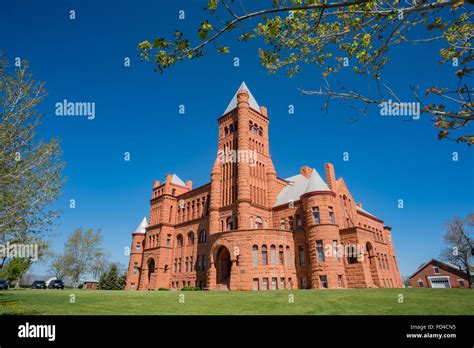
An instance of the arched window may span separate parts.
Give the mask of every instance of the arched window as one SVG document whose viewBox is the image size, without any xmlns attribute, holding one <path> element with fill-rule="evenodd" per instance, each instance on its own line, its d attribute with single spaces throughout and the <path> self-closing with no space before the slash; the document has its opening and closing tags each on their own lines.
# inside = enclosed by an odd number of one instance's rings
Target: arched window
<svg viewBox="0 0 474 348">
<path fill-rule="evenodd" d="M 263 128 L 261 127 L 259 127 L 258 132 L 258 133 L 261 137 L 263 134 Z"/>
<path fill-rule="evenodd" d="M 258 265 L 258 246 L 256 245 L 255 244 L 252 248 L 252 253 L 253 265 Z"/>
<path fill-rule="evenodd" d="M 194 243 L 194 234 L 192 231 L 188 233 L 188 245 L 193 245 Z"/>
<path fill-rule="evenodd" d="M 224 128 L 225 135 L 228 135 L 229 131 L 227 127 Z"/>
<path fill-rule="evenodd" d="M 183 236 L 180 234 L 176 237 L 177 241 L 177 245 L 178 247 L 182 247 L 184 244 L 183 240 Z"/>
<path fill-rule="evenodd" d="M 283 247 L 281 244 L 279 247 L 278 259 L 279 259 L 278 261 L 279 265 L 284 265 L 284 254 Z"/>
<path fill-rule="evenodd" d="M 299 258 L 299 262 L 300 266 L 304 266 L 305 264 L 305 255 L 304 248 L 303 246 L 299 246 L 298 250 Z"/>
<path fill-rule="evenodd" d="M 286 262 L 287 266 L 290 266 L 291 264 L 291 256 L 290 247 L 288 246 L 286 246 Z"/>
<path fill-rule="evenodd" d="M 276 247 L 275 245 L 271 245 L 271 264 L 274 265 L 276 264 Z"/>
<path fill-rule="evenodd" d="M 229 231 L 233 230 L 234 225 L 233 223 L 233 219 L 232 217 L 228 217 L 226 221 L 227 231 Z"/>
<path fill-rule="evenodd" d="M 249 121 L 249 130 L 251 131 L 253 128 L 253 122 L 251 121 Z"/>
<path fill-rule="evenodd" d="M 262 229 L 263 227 L 263 221 L 261 217 L 257 216 L 255 220 L 255 225 L 256 229 Z"/>
<path fill-rule="evenodd" d="M 262 264 L 264 265 L 268 265 L 268 258 L 267 251 L 267 247 L 266 245 L 262 245 Z"/>
<path fill-rule="evenodd" d="M 199 238 L 199 243 L 205 243 L 207 240 L 207 231 L 204 229 L 200 231 Z"/>
</svg>

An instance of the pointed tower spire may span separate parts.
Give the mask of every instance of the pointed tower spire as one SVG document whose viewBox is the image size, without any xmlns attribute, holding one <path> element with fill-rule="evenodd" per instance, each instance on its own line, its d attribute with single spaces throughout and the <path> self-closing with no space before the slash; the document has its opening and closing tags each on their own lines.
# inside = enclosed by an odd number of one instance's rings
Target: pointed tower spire
<svg viewBox="0 0 474 348">
<path fill-rule="evenodd" d="M 249 95 L 249 104 L 251 108 L 255 110 L 260 112 L 260 107 L 245 83 L 246 82 L 242 82 L 240 86 L 234 95 L 223 114 L 226 114 L 236 108 L 238 103 L 237 96 L 240 92 L 244 91 L 248 93 Z"/>
<path fill-rule="evenodd" d="M 148 227 L 148 225 L 146 217 L 144 217 L 134 232 L 135 233 L 145 233 L 146 231 L 146 227 Z"/>
</svg>

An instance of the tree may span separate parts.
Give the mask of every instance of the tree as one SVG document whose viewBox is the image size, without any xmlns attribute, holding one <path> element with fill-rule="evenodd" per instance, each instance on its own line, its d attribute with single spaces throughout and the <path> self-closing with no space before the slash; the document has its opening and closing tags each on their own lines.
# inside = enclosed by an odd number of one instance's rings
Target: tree
<svg viewBox="0 0 474 348">
<path fill-rule="evenodd" d="M 4 278 L 10 282 L 16 280 L 15 287 L 19 288 L 19 281 L 21 277 L 25 274 L 27 270 L 31 267 L 32 263 L 31 259 L 27 258 L 19 257 L 12 257 L 9 261 L 1 271 L 1 277 Z"/>
<path fill-rule="evenodd" d="M 28 71 L 29 66 L 27 61 L 20 62 L 13 70 L 9 65 L 4 55 L 0 51 L 0 243 L 39 243 L 52 231 L 55 219 L 60 215 L 60 211 L 53 210 L 49 207 L 59 196 L 64 179 L 61 175 L 65 164 L 61 160 L 61 151 L 59 139 L 55 138 L 45 141 L 38 137 L 38 132 L 43 114 L 38 111 L 38 107 L 46 94 L 43 84 L 34 80 L 32 76 Z M 3 259 L 0 268 L 7 260 Z"/>
<path fill-rule="evenodd" d="M 455 217 L 446 223 L 446 231 L 444 236 L 444 240 L 448 247 L 442 252 L 442 258 L 460 267 L 462 270 L 466 272 L 469 280 L 469 288 L 472 285 L 470 281 L 473 267 L 473 255 L 474 241 L 473 237 L 474 223 L 474 214 L 470 214 L 464 220 L 459 217 Z"/>
<path fill-rule="evenodd" d="M 109 262 L 107 258 L 105 257 L 99 257 L 94 263 L 91 270 L 92 275 L 95 280 L 100 279 L 105 272 L 106 272 L 109 267 Z"/>
<path fill-rule="evenodd" d="M 102 240 L 102 235 L 100 230 L 95 231 L 90 228 L 84 231 L 81 227 L 72 232 L 65 244 L 64 251 L 63 260 L 66 265 L 66 274 L 71 276 L 75 286 L 77 286 L 81 276 L 92 271 L 94 264 L 102 257 L 103 253 L 101 246 Z"/>
<path fill-rule="evenodd" d="M 125 287 L 125 274 L 119 275 L 119 271 L 120 265 L 116 264 L 117 263 L 112 263 L 107 271 L 101 276 L 98 287 L 101 290 L 123 290 Z"/>
<path fill-rule="evenodd" d="M 49 269 L 50 273 L 51 273 L 58 279 L 62 280 L 68 273 L 68 269 L 69 267 L 67 263 L 66 257 L 63 255 L 56 255 L 52 260 Z"/>
<path fill-rule="evenodd" d="M 204 56 L 208 47 L 224 54 L 231 52 L 229 46 L 217 43 L 231 32 L 240 29 L 239 41 L 260 40 L 264 46 L 257 51 L 263 65 L 271 74 L 285 68 L 290 77 L 298 73 L 302 64 L 316 65 L 320 68 L 324 85 L 313 91 L 300 90 L 306 94 L 326 97 L 325 109 L 333 99 L 348 99 L 362 104 L 362 115 L 366 115 L 369 105 L 382 105 L 393 98 L 395 104 L 402 103 L 396 93 L 386 84 L 382 82 L 382 71 L 389 58 L 389 48 L 401 44 L 439 44 L 440 63 L 458 66 L 448 87 L 441 82 L 439 86 L 426 86 L 422 98 L 418 86 L 411 86 L 413 97 L 420 105 L 420 114 L 428 114 L 439 131 L 438 139 L 449 139 L 474 145 L 474 134 L 464 133 L 465 127 L 474 119 L 472 89 L 465 80 L 474 70 L 469 66 L 473 58 L 471 43 L 474 34 L 470 20 L 473 0 L 416 0 L 412 2 L 365 0 L 328 1 L 304 0 L 274 0 L 267 7 L 257 8 L 249 2 L 228 0 L 207 0 L 208 15 L 201 22 L 197 30 L 198 41 L 193 46 L 180 30 L 176 30 L 172 39 L 158 37 L 150 41 L 146 40 L 138 44 L 139 53 L 142 60 L 153 60 L 155 71 L 163 72 L 167 68 L 187 59 L 191 60 Z M 329 80 L 330 75 L 341 71 L 349 60 L 355 73 L 373 78 L 369 89 L 376 92 L 365 94 L 345 85 L 335 90 Z M 409 108 L 419 107 L 404 103 Z"/>
</svg>

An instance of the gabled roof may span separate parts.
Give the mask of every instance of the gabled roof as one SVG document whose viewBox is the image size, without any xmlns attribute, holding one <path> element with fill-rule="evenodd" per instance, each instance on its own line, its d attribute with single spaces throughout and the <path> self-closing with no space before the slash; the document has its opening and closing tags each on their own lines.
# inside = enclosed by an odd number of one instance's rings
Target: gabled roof
<svg viewBox="0 0 474 348">
<path fill-rule="evenodd" d="M 251 108 L 255 110 L 260 111 L 260 108 L 258 104 L 250 91 L 245 83 L 246 82 L 242 82 L 240 86 L 236 92 L 225 110 L 223 114 L 226 114 L 237 107 L 237 94 L 241 91 L 247 91 L 249 95 L 249 104 Z"/>
<path fill-rule="evenodd" d="M 440 264 L 442 264 L 448 267 L 461 272 L 463 273 L 467 273 L 459 267 L 460 266 L 454 264 L 442 261 L 433 258 L 429 261 L 424 263 L 418 267 L 418 268 L 414 273 L 409 276 L 410 279 L 431 263 L 436 262 Z"/>
<path fill-rule="evenodd" d="M 283 188 L 277 196 L 277 200 L 274 206 L 276 206 L 289 203 L 291 201 L 296 201 L 300 199 L 300 196 L 306 193 L 316 191 L 331 191 L 327 185 L 316 170 L 313 168 L 310 178 L 306 178 L 304 175 L 300 174 L 295 175 L 291 177 L 284 179 L 289 182 L 288 185 Z"/>
<path fill-rule="evenodd" d="M 144 217 L 141 222 L 137 227 L 135 231 L 132 233 L 145 233 L 146 231 L 146 227 L 148 227 L 148 225 L 146 217 Z"/>
<path fill-rule="evenodd" d="M 173 174 L 172 176 L 171 183 L 182 186 L 186 186 L 186 185 L 183 180 L 179 178 L 176 174 Z"/>
</svg>

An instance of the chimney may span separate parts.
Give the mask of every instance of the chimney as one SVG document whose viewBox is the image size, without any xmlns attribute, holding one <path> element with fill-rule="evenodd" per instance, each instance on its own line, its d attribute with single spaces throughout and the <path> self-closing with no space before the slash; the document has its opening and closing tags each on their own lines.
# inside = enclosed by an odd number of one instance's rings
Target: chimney
<svg viewBox="0 0 474 348">
<path fill-rule="evenodd" d="M 172 174 L 166 174 L 165 185 L 170 185 L 172 180 Z"/>
<path fill-rule="evenodd" d="M 160 181 L 155 180 L 153 184 L 153 188 L 156 188 L 160 186 Z"/>
<path fill-rule="evenodd" d="M 260 106 L 260 110 L 261 114 L 265 116 L 266 117 L 268 117 L 267 112 L 267 108 L 264 106 Z"/>
<path fill-rule="evenodd" d="M 331 191 L 334 191 L 335 189 L 335 185 L 336 181 L 335 176 L 335 172 L 333 164 L 329 163 L 326 163 L 325 166 L 325 171 L 327 184 Z"/>
<path fill-rule="evenodd" d="M 192 187 L 192 181 L 191 180 L 187 180 L 186 183 L 186 187 L 188 187 L 191 191 Z"/>
<path fill-rule="evenodd" d="M 311 168 L 307 166 L 304 166 L 300 168 L 300 174 L 306 177 L 307 178 L 309 178 L 310 177 L 312 172 L 312 168 Z"/>
</svg>

